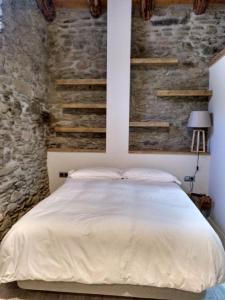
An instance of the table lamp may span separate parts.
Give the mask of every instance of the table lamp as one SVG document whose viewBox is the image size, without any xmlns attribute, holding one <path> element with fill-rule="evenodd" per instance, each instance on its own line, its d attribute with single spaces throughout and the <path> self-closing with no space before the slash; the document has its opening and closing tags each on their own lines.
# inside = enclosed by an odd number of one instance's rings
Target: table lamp
<svg viewBox="0 0 225 300">
<path fill-rule="evenodd" d="M 210 128 L 211 126 L 211 120 L 210 115 L 208 111 L 192 111 L 189 118 L 187 127 L 194 128 L 193 132 L 191 148 L 191 152 L 198 152 L 196 153 L 202 152 L 206 152 L 206 128 Z"/>
</svg>

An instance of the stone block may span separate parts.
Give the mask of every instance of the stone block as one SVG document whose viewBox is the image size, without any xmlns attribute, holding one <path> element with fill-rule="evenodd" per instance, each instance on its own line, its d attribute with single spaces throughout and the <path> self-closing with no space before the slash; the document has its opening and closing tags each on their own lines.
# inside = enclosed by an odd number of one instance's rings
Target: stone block
<svg viewBox="0 0 225 300">
<path fill-rule="evenodd" d="M 15 171 L 18 167 L 17 163 L 9 163 L 9 164 L 1 169 L 0 170 L 0 177 L 6 176 L 9 175 Z"/>
<path fill-rule="evenodd" d="M 11 196 L 10 198 L 10 202 L 12 203 L 16 203 L 21 201 L 20 200 L 24 197 L 23 196 L 20 192 L 16 191 L 14 191 Z"/>
</svg>

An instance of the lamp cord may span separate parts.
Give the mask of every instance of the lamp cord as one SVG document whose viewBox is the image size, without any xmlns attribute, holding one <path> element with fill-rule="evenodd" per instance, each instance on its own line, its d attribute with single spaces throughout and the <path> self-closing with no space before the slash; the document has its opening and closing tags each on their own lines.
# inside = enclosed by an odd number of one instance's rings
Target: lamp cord
<svg viewBox="0 0 225 300">
<path fill-rule="evenodd" d="M 199 158 L 200 160 L 199 150 L 197 153 L 197 158 L 196 167 L 195 171 L 193 175 L 193 181 L 190 182 L 190 188 L 189 193 L 192 193 L 194 188 L 195 180 L 197 172 L 198 174 L 199 168 Z"/>
</svg>

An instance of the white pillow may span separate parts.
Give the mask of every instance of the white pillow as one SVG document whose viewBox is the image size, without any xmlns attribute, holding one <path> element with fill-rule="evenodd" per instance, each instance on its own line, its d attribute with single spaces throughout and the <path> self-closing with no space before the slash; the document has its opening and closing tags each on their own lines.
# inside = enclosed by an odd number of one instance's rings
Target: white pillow
<svg viewBox="0 0 225 300">
<path fill-rule="evenodd" d="M 121 170 L 116 168 L 99 167 L 95 167 L 93 168 L 87 168 L 79 169 L 75 171 L 73 170 L 69 171 L 69 177 L 76 179 L 95 178 L 99 178 L 118 179 L 122 179 Z"/>
<path fill-rule="evenodd" d="M 156 169 L 144 168 L 131 168 L 123 171 L 122 176 L 125 179 L 140 180 L 144 180 L 152 182 L 175 182 L 179 184 L 181 184 L 181 183 L 176 177 L 171 174 L 167 172 Z"/>
</svg>

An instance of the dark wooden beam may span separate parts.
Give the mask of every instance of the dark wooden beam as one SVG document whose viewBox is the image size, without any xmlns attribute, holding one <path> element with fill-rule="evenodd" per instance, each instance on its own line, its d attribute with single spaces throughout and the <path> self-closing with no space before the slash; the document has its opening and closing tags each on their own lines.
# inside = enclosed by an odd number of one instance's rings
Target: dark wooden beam
<svg viewBox="0 0 225 300">
<path fill-rule="evenodd" d="M 140 0 L 140 4 L 139 2 L 140 8 L 140 13 L 141 17 L 145 20 L 149 20 L 152 17 L 155 6 L 155 0 Z"/>
<path fill-rule="evenodd" d="M 88 9 L 88 1 L 86 0 L 53 0 L 55 4 L 56 7 L 61 8 L 70 8 L 72 9 L 77 8 Z M 193 0 L 155 0 L 155 3 L 156 7 L 166 7 L 170 5 L 183 5 L 181 4 L 189 5 L 193 5 Z M 224 0 L 208 0 L 209 4 L 210 5 L 225 4 Z M 139 5 L 140 1 L 139 3 L 140 0 L 132 0 L 133 4 L 135 5 Z M 102 0 L 103 8 L 106 7 L 107 2 L 106 0 Z"/>
<path fill-rule="evenodd" d="M 39 8 L 43 14 L 45 18 L 48 22 L 52 22 L 55 19 L 56 15 L 56 10 L 55 5 L 53 0 L 36 0 L 37 4 Z"/>
<path fill-rule="evenodd" d="M 205 13 L 206 10 L 208 6 L 208 0 L 194 0 L 193 4 L 193 8 L 194 12 L 196 15 L 200 15 L 204 13 Z"/>
<path fill-rule="evenodd" d="M 89 9 L 91 14 L 94 18 L 99 18 L 102 14 L 102 9 L 103 7 L 102 0 L 88 0 L 89 5 Z"/>
</svg>

